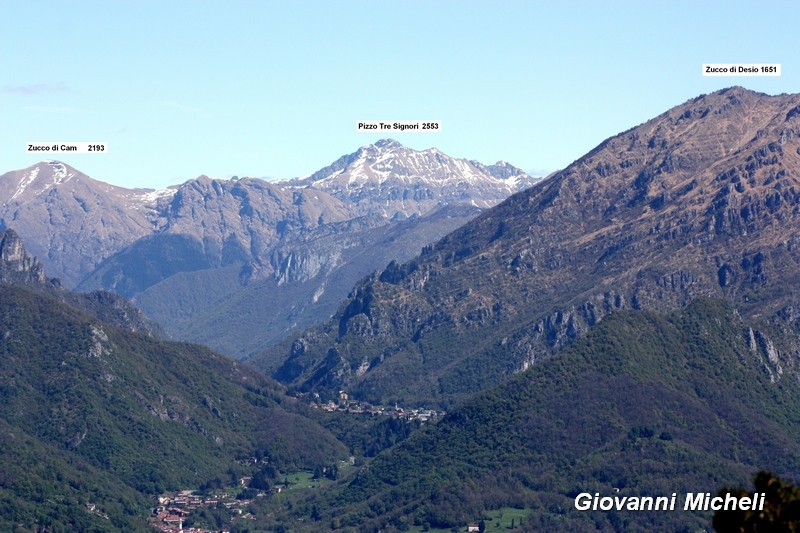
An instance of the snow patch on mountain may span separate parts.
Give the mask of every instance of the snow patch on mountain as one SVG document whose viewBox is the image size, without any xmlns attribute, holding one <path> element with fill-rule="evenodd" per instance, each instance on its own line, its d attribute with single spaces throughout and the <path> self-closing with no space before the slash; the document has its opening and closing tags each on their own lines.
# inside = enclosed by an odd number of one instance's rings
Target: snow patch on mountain
<svg viewBox="0 0 800 533">
<path fill-rule="evenodd" d="M 41 194 L 53 187 L 69 181 L 75 176 L 75 172 L 69 172 L 68 167 L 64 164 L 58 161 L 47 161 L 52 170 L 51 181 L 46 183 L 44 187 L 35 193 L 37 195 Z"/>
<path fill-rule="evenodd" d="M 174 197 L 178 190 L 178 187 L 169 187 L 171 188 L 166 188 L 149 191 L 142 194 L 139 198 L 142 204 L 152 205 L 157 203 L 163 199 L 170 199 Z"/>
<path fill-rule="evenodd" d="M 40 170 L 39 167 L 34 167 L 31 171 L 21 179 L 15 193 L 11 196 L 10 200 L 13 200 L 22 195 L 25 190 L 36 178 Z"/>
</svg>

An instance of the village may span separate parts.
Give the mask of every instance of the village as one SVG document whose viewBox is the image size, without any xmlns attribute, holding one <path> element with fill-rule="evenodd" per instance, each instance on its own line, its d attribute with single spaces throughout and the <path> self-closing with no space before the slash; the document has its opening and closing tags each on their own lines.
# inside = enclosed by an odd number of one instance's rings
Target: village
<svg viewBox="0 0 800 533">
<path fill-rule="evenodd" d="M 192 512 L 205 508 L 225 508 L 228 512 L 230 522 L 235 523 L 237 519 L 246 520 L 255 520 L 255 516 L 247 510 L 251 499 L 236 499 L 230 491 L 219 490 L 207 495 L 203 495 L 191 490 L 184 490 L 174 493 L 166 493 L 158 497 L 158 504 L 150 518 L 150 524 L 164 533 L 229 533 L 228 529 L 207 529 L 184 526 Z M 264 498 L 270 493 L 276 493 L 281 491 L 281 487 L 277 486 L 268 491 L 255 491 L 254 498 Z M 245 476 L 239 480 L 242 487 L 246 487 L 251 478 Z"/>
<path fill-rule="evenodd" d="M 422 408 L 404 408 L 397 405 L 393 407 L 374 406 L 366 402 L 350 399 L 349 394 L 344 390 L 339 390 L 338 395 L 338 402 L 331 401 L 322 402 L 318 393 L 313 393 L 309 395 L 305 393 L 296 393 L 295 397 L 299 399 L 308 399 L 310 408 L 323 410 L 327 412 L 340 412 L 373 416 L 385 416 L 404 419 L 410 421 L 418 420 L 422 422 L 434 421 L 446 415 L 444 411 Z"/>
<path fill-rule="evenodd" d="M 157 504 L 149 520 L 150 524 L 163 533 L 229 533 L 230 529 L 222 528 L 206 529 L 194 526 L 190 517 L 196 511 L 204 509 L 225 509 L 230 524 L 256 520 L 255 516 L 247 510 L 253 499 L 241 499 L 240 488 L 248 487 L 251 477 L 243 477 L 239 479 L 239 487 L 232 487 L 221 489 L 205 494 L 190 490 L 162 494 L 158 499 Z M 364 402 L 351 399 L 346 391 L 340 390 L 337 396 L 337 402 L 331 401 L 323 402 L 317 393 L 307 394 L 301 393 L 294 394 L 296 398 L 306 400 L 311 408 L 329 412 L 338 412 L 358 415 L 391 417 L 423 423 L 436 420 L 444 416 L 444 412 L 431 409 L 376 406 Z M 268 491 L 251 491 L 251 498 L 263 498 L 282 491 L 288 484 L 283 487 L 277 484 Z M 352 456 L 347 465 L 352 466 Z"/>
</svg>

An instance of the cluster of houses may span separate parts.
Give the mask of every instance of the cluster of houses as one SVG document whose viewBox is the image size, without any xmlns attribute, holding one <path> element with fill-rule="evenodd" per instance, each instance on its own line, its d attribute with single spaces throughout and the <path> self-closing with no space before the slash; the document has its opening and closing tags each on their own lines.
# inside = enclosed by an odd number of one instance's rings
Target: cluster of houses
<svg viewBox="0 0 800 533">
<path fill-rule="evenodd" d="M 386 416 L 410 420 L 418 420 L 423 423 L 444 416 L 444 412 L 430 409 L 418 408 L 403 408 L 396 405 L 392 407 L 374 406 L 365 402 L 350 399 L 347 391 L 341 390 L 338 394 L 338 402 L 330 401 L 323 403 L 320 402 L 319 394 L 313 393 L 310 398 L 310 405 L 312 408 L 319 409 L 329 412 L 339 411 L 354 414 L 360 414 L 374 416 Z M 307 395 L 300 393 L 295 396 L 301 398 Z"/>
<path fill-rule="evenodd" d="M 251 500 L 236 500 L 224 492 L 203 496 L 195 494 L 190 490 L 186 490 L 176 493 L 168 493 L 158 497 L 158 505 L 154 510 L 150 520 L 151 524 L 163 533 L 228 533 L 228 530 L 210 530 L 199 528 L 188 528 L 183 526 L 187 518 L 193 511 L 205 507 L 215 507 L 222 506 L 229 510 L 231 517 L 231 522 L 235 521 L 237 516 L 247 520 L 255 520 L 254 516 L 245 510 Z M 258 493 L 257 497 L 267 495 L 264 493 Z"/>
<path fill-rule="evenodd" d="M 225 507 L 230 513 L 232 523 L 238 518 L 249 520 L 255 520 L 254 516 L 246 510 L 251 500 L 236 500 L 224 491 L 204 496 L 195 494 L 190 489 L 175 493 L 164 494 L 158 498 L 158 504 L 149 520 L 151 524 L 163 533 L 228 533 L 227 530 L 209 530 L 192 527 L 183 527 L 192 511 L 206 507 Z M 331 412 L 335 411 L 372 416 L 385 416 L 425 422 L 442 417 L 446 413 L 430 409 L 415 408 L 405 409 L 396 405 L 392 407 L 374 406 L 367 403 L 350 399 L 346 391 L 342 390 L 338 395 L 338 402 L 329 401 L 322 404 L 318 393 L 311 394 L 309 405 L 313 408 Z M 247 486 L 251 478 L 247 477 L 240 479 L 241 486 Z M 282 487 L 276 486 L 269 492 L 280 492 Z M 267 492 L 257 492 L 256 497 L 266 496 Z M 299 393 L 295 397 L 306 398 L 307 394 Z M 250 460 L 242 462 L 259 462 L 255 457 Z"/>
</svg>

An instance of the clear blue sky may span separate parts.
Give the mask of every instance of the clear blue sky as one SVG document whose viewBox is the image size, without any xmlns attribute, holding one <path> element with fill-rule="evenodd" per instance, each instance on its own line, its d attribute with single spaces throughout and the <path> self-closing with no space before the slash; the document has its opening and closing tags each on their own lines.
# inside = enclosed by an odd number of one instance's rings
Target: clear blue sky
<svg viewBox="0 0 800 533">
<path fill-rule="evenodd" d="M 26 141 L 107 141 L 107 155 L 76 154 L 60 158 L 96 179 L 131 187 L 162 187 L 201 175 L 289 178 L 310 173 L 365 144 L 386 136 L 355 132 L 358 119 L 439 119 L 444 127 L 436 134 L 405 133 L 390 136 L 418 150 L 435 145 L 448 154 L 492 163 L 502 158 L 526 170 L 549 171 L 564 167 L 608 137 L 644 121 L 692 97 L 736 84 L 768 93 L 800 92 L 797 34 L 800 2 L 669 2 L 359 1 L 293 2 L 241 1 L 0 1 L 0 173 L 28 166 L 43 158 L 25 152 Z M 726 62 L 782 63 L 782 78 L 703 78 L 700 64 Z"/>
</svg>

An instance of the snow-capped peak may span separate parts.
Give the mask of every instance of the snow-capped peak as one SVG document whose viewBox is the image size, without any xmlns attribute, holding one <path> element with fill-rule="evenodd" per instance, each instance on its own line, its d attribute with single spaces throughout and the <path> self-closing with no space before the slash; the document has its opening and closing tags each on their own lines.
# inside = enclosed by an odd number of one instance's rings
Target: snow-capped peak
<svg viewBox="0 0 800 533">
<path fill-rule="evenodd" d="M 65 164 L 58 161 L 49 161 L 48 163 L 52 169 L 52 183 L 47 186 L 44 190 L 53 186 L 70 180 L 76 175 L 72 172 L 68 172 L 68 168 Z"/>
<path fill-rule="evenodd" d="M 377 141 L 372 145 L 380 149 L 386 149 L 405 148 L 402 144 L 392 139 L 381 139 Z"/>
<path fill-rule="evenodd" d="M 26 191 L 30 191 L 36 196 L 57 185 L 68 181 L 76 175 L 74 171 L 61 162 L 54 160 L 45 160 L 40 163 L 26 170 L 19 181 L 13 195 L 8 200 L 14 200 L 20 198 Z"/>
<path fill-rule="evenodd" d="M 287 186 L 319 188 L 341 199 L 354 203 L 364 214 L 377 210 L 386 216 L 423 214 L 443 204 L 463 203 L 488 208 L 525 187 L 531 179 L 522 171 L 506 163 L 486 166 L 474 161 L 451 157 L 434 147 L 419 151 L 407 147 L 391 139 L 381 139 L 339 159 L 308 177 L 287 182 Z"/>
</svg>

